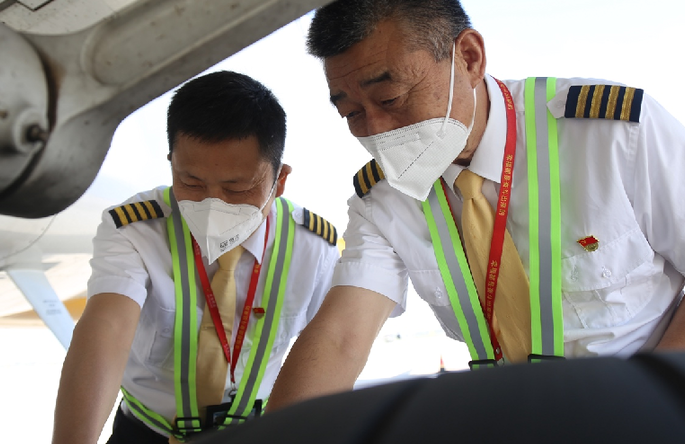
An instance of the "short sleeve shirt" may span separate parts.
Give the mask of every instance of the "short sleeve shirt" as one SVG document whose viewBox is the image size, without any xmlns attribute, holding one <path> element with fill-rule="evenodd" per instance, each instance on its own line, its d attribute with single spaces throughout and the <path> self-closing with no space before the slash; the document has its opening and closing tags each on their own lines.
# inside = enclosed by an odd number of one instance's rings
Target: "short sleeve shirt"
<svg viewBox="0 0 685 444">
<path fill-rule="evenodd" d="M 141 306 L 141 316 L 121 384 L 146 407 L 170 420 L 177 414 L 173 383 L 175 298 L 173 276 L 166 218 L 135 222 L 117 229 L 107 209 L 94 239 L 94 254 L 91 264 L 93 272 L 88 284 L 88 297 L 102 293 L 117 293 L 129 297 Z M 334 266 L 339 256 L 338 249 L 303 226 L 303 208 L 295 204 L 292 216 L 296 223 L 291 266 L 286 288 L 286 292 L 274 345 L 257 398 L 267 399 L 291 339 L 295 337 L 314 316 L 330 286 Z M 235 274 L 237 293 L 235 322 L 233 332 L 237 330 L 255 260 L 262 264 L 254 302 L 255 307 L 259 308 L 274 241 L 276 207 L 274 203 L 268 216 L 271 220 L 266 249 L 263 258 L 266 223 L 262 223 L 255 233 L 242 244 L 246 251 L 241 256 Z M 237 364 L 235 377 L 238 384 L 244 372 L 251 348 L 255 322 L 252 316 Z M 131 197 L 126 203 L 155 200 L 167 217 L 172 210 L 164 204 L 163 193 L 166 187 L 160 187 Z M 196 308 L 198 319 L 202 319 L 205 304 L 202 290 L 198 279 L 198 303 Z M 203 259 L 210 280 L 218 268 L 217 262 L 210 265 Z"/>
</svg>

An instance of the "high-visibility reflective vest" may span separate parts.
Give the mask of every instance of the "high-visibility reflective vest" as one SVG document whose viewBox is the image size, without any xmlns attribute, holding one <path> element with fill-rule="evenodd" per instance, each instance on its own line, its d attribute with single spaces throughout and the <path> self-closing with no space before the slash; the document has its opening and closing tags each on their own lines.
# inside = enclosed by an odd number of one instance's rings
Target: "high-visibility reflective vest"
<svg viewBox="0 0 685 444">
<path fill-rule="evenodd" d="M 545 105 L 556 95 L 556 78 L 527 78 L 525 85 L 525 107 L 526 149 L 528 178 L 530 259 L 529 264 L 532 351 L 529 360 L 533 361 L 546 357 L 564 357 L 563 321 L 561 286 L 561 214 L 557 122 Z M 479 361 L 494 365 L 494 353 L 488 327 L 461 243 L 457 228 L 441 183 L 442 178 L 435 182 L 427 200 L 422 203 L 438 265 L 455 315 L 475 368 L 480 367 Z"/>
<path fill-rule="evenodd" d="M 172 209 L 172 214 L 166 219 L 172 257 L 176 304 L 174 335 L 174 382 L 177 412 L 174 424 L 145 406 L 126 390 L 121 388 L 124 400 L 131 411 L 137 418 L 154 428 L 161 430 L 183 441 L 188 433 L 202 431 L 196 396 L 196 366 L 198 346 L 197 292 L 195 263 L 190 232 L 182 217 L 170 186 L 164 193 L 164 200 Z M 266 369 L 276 335 L 291 262 L 295 223 L 291 216 L 293 204 L 284 198 L 276 198 L 277 207 L 274 245 L 265 282 L 262 302 L 265 312 L 263 316 L 255 319 L 256 323 L 252 346 L 244 372 L 222 428 L 228 425 L 243 422 L 253 409 L 258 391 Z"/>
</svg>

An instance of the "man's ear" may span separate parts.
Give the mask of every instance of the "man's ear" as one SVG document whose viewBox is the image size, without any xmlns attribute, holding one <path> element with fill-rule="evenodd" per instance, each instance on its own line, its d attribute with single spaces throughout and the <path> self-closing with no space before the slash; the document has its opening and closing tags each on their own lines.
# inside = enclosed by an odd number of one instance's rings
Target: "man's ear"
<svg viewBox="0 0 685 444">
<path fill-rule="evenodd" d="M 292 167 L 286 164 L 283 164 L 277 181 L 276 192 L 276 197 L 280 197 L 284 193 L 286 181 L 288 176 L 292 171 Z"/>
<path fill-rule="evenodd" d="M 482 35 L 473 29 L 469 28 L 461 32 L 455 41 L 455 63 L 464 63 L 472 88 L 474 88 L 483 80 L 486 70 L 486 58 L 484 42 Z"/>
</svg>

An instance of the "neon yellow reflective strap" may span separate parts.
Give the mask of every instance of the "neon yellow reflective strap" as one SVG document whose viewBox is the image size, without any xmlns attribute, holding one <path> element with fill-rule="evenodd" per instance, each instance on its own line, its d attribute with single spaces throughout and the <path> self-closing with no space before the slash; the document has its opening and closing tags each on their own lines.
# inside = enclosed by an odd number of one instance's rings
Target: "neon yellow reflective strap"
<svg viewBox="0 0 685 444">
<path fill-rule="evenodd" d="M 257 321 L 254 333 L 254 338 L 247 364 L 239 386 L 226 420 L 226 424 L 235 424 L 244 421 L 238 417 L 247 417 L 253 408 L 258 391 L 264 375 L 277 333 L 282 307 L 285 297 L 286 286 L 291 262 L 294 239 L 295 225 L 291 215 L 294 205 L 284 198 L 277 198 L 276 203 L 277 207 L 274 243 L 262 298 L 262 304 L 266 309 L 265 316 Z"/>
<path fill-rule="evenodd" d="M 172 426 L 165 418 L 151 410 L 150 410 L 139 401 L 123 387 L 121 387 L 123 398 L 131 412 L 140 420 L 149 426 L 160 430 L 176 437 L 181 437 L 177 434 L 175 434 Z"/>
<path fill-rule="evenodd" d="M 422 204 L 438 266 L 460 329 L 473 361 L 494 360 L 494 354 L 488 328 L 476 289 L 461 242 L 455 222 L 442 186 L 440 178 L 434 184 L 428 199 Z M 480 364 L 475 364 L 472 368 L 479 368 Z"/>
<path fill-rule="evenodd" d="M 176 304 L 176 313 L 174 331 L 174 383 L 177 412 L 175 424 L 171 424 L 160 415 L 148 409 L 122 387 L 124 397 L 132 412 L 143 421 L 182 440 L 186 433 L 202 431 L 199 415 L 196 394 L 196 372 L 198 329 L 197 311 L 192 309 L 197 306 L 197 289 L 195 277 L 195 263 L 190 232 L 178 209 L 172 190 L 168 188 L 164 193 L 164 200 L 172 209 L 172 215 L 166 219 L 171 252 Z M 226 424 L 239 423 L 243 419 L 234 419 L 229 416 L 247 417 L 252 410 L 275 342 L 286 289 L 294 242 L 295 224 L 291 214 L 294 206 L 284 198 L 278 198 L 274 244 L 265 285 L 262 303 L 266 309 L 264 318 L 256 319 L 255 337 L 244 373 L 228 414 Z"/>
<path fill-rule="evenodd" d="M 535 78 L 527 78 L 525 84 L 525 119 L 527 152 L 529 215 L 529 272 L 531 320 L 540 318 L 539 296 L 540 292 L 539 283 L 540 260 L 538 238 L 539 224 L 537 155 L 537 137 L 535 129 L 535 104 L 534 100 Z M 540 350 L 541 325 L 533 320 L 531 326 L 532 350 Z"/>
<path fill-rule="evenodd" d="M 564 356 L 563 312 L 561 286 L 562 277 L 561 262 L 562 251 L 561 246 L 561 198 L 559 164 L 559 152 L 557 120 L 548 111 L 549 154 L 550 160 L 551 228 L 551 262 L 552 308 L 554 332 L 554 356 Z M 556 78 L 549 78 L 547 84 L 547 101 L 552 100 L 556 94 Z"/>
<path fill-rule="evenodd" d="M 263 378 L 267 365 L 268 359 L 277 335 L 278 323 L 285 298 L 287 279 L 289 275 L 289 269 L 291 264 L 294 239 L 295 225 L 290 217 L 293 210 L 293 204 L 285 199 L 278 199 L 277 202 L 278 213 L 285 216 L 278 219 L 279 221 L 277 228 L 279 232 L 276 238 L 278 239 L 283 236 L 283 219 L 289 218 L 290 222 L 287 227 L 287 235 L 285 256 L 285 260 L 280 271 L 281 277 L 279 284 L 273 323 L 269 332 L 268 342 L 266 348 L 269 352 L 260 367 L 257 379 L 256 387 L 259 387 Z M 273 276 L 276 271 L 276 265 L 273 260 L 269 268 L 269 280 L 273 282 Z M 253 390 L 250 400 L 248 404 L 253 404 L 258 390 Z"/>
<path fill-rule="evenodd" d="M 525 84 L 524 98 L 525 102 L 526 146 L 528 174 L 529 218 L 529 263 L 532 355 L 547 356 L 563 356 L 563 317 L 561 295 L 561 206 L 557 122 L 547 108 L 547 102 L 553 98 L 556 93 L 556 78 L 528 78 Z"/>
<path fill-rule="evenodd" d="M 191 359 L 183 365 L 187 365 L 187 381 L 180 380 L 181 384 L 185 383 L 188 391 L 188 401 L 190 404 L 190 413 L 193 418 L 199 416 L 199 411 L 197 403 L 196 386 L 196 376 L 198 345 L 198 331 L 199 325 L 197 315 L 197 293 L 195 265 L 194 257 L 191 253 L 193 250 L 190 232 L 184 220 L 181 218 L 183 226 L 184 241 L 187 259 L 186 263 L 189 289 L 189 300 L 183 311 L 188 311 L 182 315 L 189 320 L 188 332 L 189 336 L 187 340 L 189 346 L 188 355 Z M 176 355 L 184 356 L 182 353 L 175 352 L 175 367 L 176 365 Z M 194 422 L 192 427 L 195 427 Z"/>
<path fill-rule="evenodd" d="M 170 249 L 172 258 L 176 308 L 175 312 L 174 335 L 174 383 L 176 403 L 177 418 L 189 418 L 180 422 L 182 427 L 187 430 L 197 431 L 201 429 L 196 393 L 196 370 L 198 331 L 197 311 L 193 308 L 197 307 L 197 289 L 195 279 L 195 266 L 190 232 L 183 218 L 172 210 L 172 215 L 167 218 L 167 229 L 170 242 Z M 164 202 L 173 208 L 178 209 L 175 199 L 171 198 L 171 186 L 164 191 Z"/>
</svg>

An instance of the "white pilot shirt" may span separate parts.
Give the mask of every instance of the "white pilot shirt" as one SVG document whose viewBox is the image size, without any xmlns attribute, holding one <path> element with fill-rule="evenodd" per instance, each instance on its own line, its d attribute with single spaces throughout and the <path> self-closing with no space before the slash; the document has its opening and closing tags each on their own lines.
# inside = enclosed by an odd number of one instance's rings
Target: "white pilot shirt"
<svg viewBox="0 0 685 444">
<path fill-rule="evenodd" d="M 561 187 L 562 277 L 565 355 L 571 357 L 617 354 L 625 356 L 654 346 L 665 328 L 679 300 L 685 279 L 685 204 L 685 128 L 648 95 L 644 95 L 639 123 L 601 119 L 563 118 L 567 91 L 571 85 L 608 83 L 589 79 L 557 79 L 557 96 L 547 104 L 558 123 Z M 334 273 L 333 284 L 356 286 L 383 294 L 398 304 L 392 315 L 397 316 L 405 310 L 408 277 L 419 295 L 429 304 L 448 336 L 463 340 L 441 276 L 420 202 L 401 193 L 381 180 L 362 199 L 355 195 L 348 200 L 350 222 L 344 235 L 346 247 Z M 507 228 L 511 234 L 527 272 L 529 252 L 524 97 L 524 81 L 504 81 L 514 98 L 517 121 L 517 147 Z M 499 189 L 506 132 L 506 119 L 503 95 L 491 76 L 485 76 L 491 104 L 486 130 L 468 169 L 485 178 L 483 193 L 494 206 Z M 461 217 L 461 198 L 453 189 L 448 195 L 458 225 Z M 587 252 L 577 241 L 591 235 L 599 240 L 599 249 Z M 447 184 L 453 184 L 463 167 L 452 165 L 442 174 Z"/>
<path fill-rule="evenodd" d="M 175 295 L 172 274 L 172 262 L 167 232 L 167 218 L 135 222 L 117 229 L 107 209 L 94 239 L 94 254 L 91 263 L 93 272 L 88 284 L 88 297 L 101 293 L 118 293 L 131 298 L 141 306 L 141 314 L 121 385 L 147 407 L 171 421 L 176 415 L 173 372 L 174 366 L 174 338 Z M 257 399 L 266 399 L 271 391 L 290 340 L 297 335 L 314 316 L 329 288 L 335 263 L 339 256 L 338 249 L 303 226 L 303 209 L 294 204 L 293 217 L 296 223 L 291 265 L 277 334 Z M 274 242 L 276 203 L 269 212 L 270 230 L 266 252 L 262 260 L 266 227 L 265 221 L 242 245 L 246 251 L 242 254 L 235 272 L 237 287 L 236 313 L 233 331 L 237 331 L 247 293 L 255 258 L 261 263 L 262 267 L 253 306 L 259 308 Z M 250 353 L 255 324 L 252 316 L 244 341 L 235 373 L 238 385 Z M 167 217 L 171 212 L 171 208 L 164 203 L 163 192 L 166 186 L 137 194 L 125 203 L 156 200 Z M 205 305 L 204 293 L 198 278 L 198 302 L 197 307 L 198 329 Z M 218 268 L 218 262 L 208 266 L 204 256 L 203 261 L 210 280 Z"/>
</svg>

